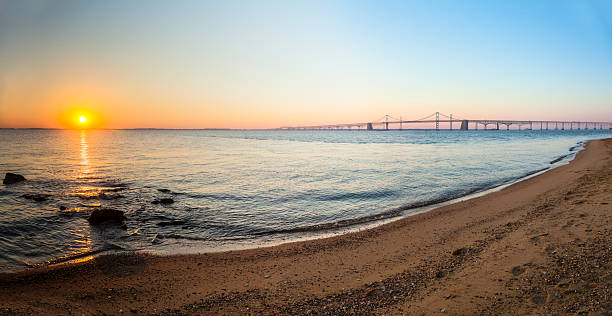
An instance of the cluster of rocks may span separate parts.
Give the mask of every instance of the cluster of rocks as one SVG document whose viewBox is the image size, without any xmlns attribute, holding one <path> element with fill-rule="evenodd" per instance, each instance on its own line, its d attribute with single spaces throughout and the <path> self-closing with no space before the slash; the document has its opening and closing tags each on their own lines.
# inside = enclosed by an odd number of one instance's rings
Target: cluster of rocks
<svg viewBox="0 0 612 316">
<path fill-rule="evenodd" d="M 111 208 L 96 208 L 91 213 L 88 218 L 89 225 L 117 224 L 121 224 L 126 219 L 125 214 L 123 211 Z M 112 200 L 124 197 L 122 194 L 116 193 L 124 188 L 114 188 L 103 190 L 99 193 L 94 195 L 80 195 L 79 198 L 87 200 L 91 199 Z M 6 173 L 3 184 L 8 185 L 26 181 L 25 177 L 19 174 L 13 173 Z M 49 194 L 33 193 L 22 194 L 21 197 L 38 202 L 42 202 L 48 200 Z M 151 201 L 152 204 L 158 204 L 167 205 L 176 202 L 171 198 L 161 198 Z M 174 193 L 167 189 L 158 189 L 159 192 L 171 194 Z M 171 225 L 175 225 L 179 223 L 171 222 L 173 223 L 160 223 L 160 226 Z M 65 212 L 68 208 L 63 205 L 59 207 L 61 211 Z"/>
</svg>

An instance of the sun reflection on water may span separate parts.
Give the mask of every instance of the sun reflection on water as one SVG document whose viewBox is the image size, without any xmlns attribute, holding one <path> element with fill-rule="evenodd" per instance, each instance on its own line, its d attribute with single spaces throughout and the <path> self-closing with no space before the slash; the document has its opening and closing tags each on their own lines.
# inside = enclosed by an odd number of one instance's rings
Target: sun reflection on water
<svg viewBox="0 0 612 316">
<path fill-rule="evenodd" d="M 87 140 L 87 135 L 85 130 L 81 130 L 80 143 L 80 159 L 81 157 L 80 165 L 83 166 L 81 172 L 84 176 L 91 173 L 91 169 L 89 167 L 89 151 L 88 153 L 89 146 Z"/>
<path fill-rule="evenodd" d="M 88 223 L 84 221 L 83 223 L 75 227 L 75 231 L 70 234 L 73 236 L 72 241 L 74 249 L 70 254 L 58 259 L 61 261 L 65 261 L 75 263 L 88 261 L 94 258 L 90 255 L 88 255 L 92 249 L 91 232 Z M 92 177 L 92 171 L 89 159 L 89 143 L 87 139 L 87 130 L 81 130 L 80 133 L 79 152 L 80 156 L 80 172 L 78 176 L 79 179 L 86 179 Z M 75 195 L 87 200 L 96 196 L 95 188 L 88 185 L 80 185 L 76 190 Z"/>
</svg>

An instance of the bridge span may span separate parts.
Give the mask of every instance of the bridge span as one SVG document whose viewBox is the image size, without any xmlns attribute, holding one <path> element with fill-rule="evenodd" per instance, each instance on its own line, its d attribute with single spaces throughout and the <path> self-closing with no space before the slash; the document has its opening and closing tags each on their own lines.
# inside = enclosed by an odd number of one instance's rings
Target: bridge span
<svg viewBox="0 0 612 316">
<path fill-rule="evenodd" d="M 281 130 L 388 130 L 392 129 L 396 130 L 415 129 L 414 126 L 427 127 L 437 130 L 444 129 L 473 130 L 498 130 L 502 129 L 509 130 L 513 127 L 513 129 L 524 130 L 575 130 L 612 129 L 612 122 L 576 121 L 532 120 L 502 120 L 453 118 L 453 114 L 447 115 L 436 112 L 428 116 L 417 120 L 403 120 L 387 115 L 375 121 L 369 122 L 349 123 L 307 126 L 290 126 L 280 127 Z"/>
</svg>

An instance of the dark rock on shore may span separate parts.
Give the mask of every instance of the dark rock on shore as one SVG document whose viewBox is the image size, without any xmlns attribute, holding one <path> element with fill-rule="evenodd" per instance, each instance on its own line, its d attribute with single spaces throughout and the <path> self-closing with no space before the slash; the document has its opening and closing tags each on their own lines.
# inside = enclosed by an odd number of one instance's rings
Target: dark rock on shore
<svg viewBox="0 0 612 316">
<path fill-rule="evenodd" d="M 167 189 L 165 189 L 161 188 L 163 189 L 158 189 L 159 192 L 166 193 L 172 193 L 171 190 Z"/>
<path fill-rule="evenodd" d="M 513 276 L 517 276 L 525 272 L 525 269 L 523 267 L 519 266 L 516 266 L 511 269 L 511 272 Z"/>
<path fill-rule="evenodd" d="M 461 256 L 467 254 L 469 251 L 470 253 L 470 248 L 459 248 L 461 249 L 457 249 L 451 254 L 454 256 Z"/>
<path fill-rule="evenodd" d="M 175 202 L 172 198 L 163 198 L 161 199 L 152 201 L 152 204 L 171 204 Z"/>
<path fill-rule="evenodd" d="M 119 210 L 108 208 L 103 208 L 99 209 L 95 209 L 91 214 L 88 219 L 89 223 L 92 225 L 98 225 L 104 223 L 110 223 L 112 222 L 117 223 L 121 223 L 125 219 L 124 212 Z"/>
<path fill-rule="evenodd" d="M 11 173 L 6 173 L 5 177 L 3 181 L 3 184 L 12 184 L 27 180 L 25 178 L 25 177 L 19 174 Z"/>
</svg>

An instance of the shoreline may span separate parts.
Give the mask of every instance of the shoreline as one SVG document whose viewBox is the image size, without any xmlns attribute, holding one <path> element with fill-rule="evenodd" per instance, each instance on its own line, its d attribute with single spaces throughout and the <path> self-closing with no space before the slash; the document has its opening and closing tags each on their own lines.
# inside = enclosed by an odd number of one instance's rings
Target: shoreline
<svg viewBox="0 0 612 316">
<path fill-rule="evenodd" d="M 528 172 L 523 175 L 508 181 L 503 181 L 491 187 L 484 187 L 475 189 L 469 193 L 448 199 L 417 206 L 401 207 L 378 214 L 367 216 L 368 220 L 362 222 L 363 218 L 350 219 L 341 221 L 350 223 L 340 225 L 336 222 L 320 224 L 314 227 L 300 227 L 284 231 L 273 231 L 255 235 L 255 238 L 248 238 L 238 241 L 224 241 L 222 246 L 214 246 L 206 247 L 190 245 L 181 247 L 180 250 L 167 251 L 161 250 L 140 250 L 104 249 L 63 257 L 54 258 L 44 263 L 36 264 L 22 270 L 0 272 L 0 276 L 4 274 L 12 274 L 49 267 L 51 268 L 64 265 L 78 263 L 101 256 L 112 256 L 135 252 L 155 256 L 168 256 L 198 254 L 219 253 L 271 247 L 289 243 L 309 241 L 328 238 L 340 235 L 353 233 L 371 229 L 399 220 L 449 205 L 472 199 L 502 190 L 507 187 L 539 175 L 569 163 L 574 159 L 577 153 L 584 149 L 584 141 L 580 141 L 570 148 L 568 154 L 564 154 L 551 161 L 549 167 Z M 275 236 L 267 240 L 262 237 Z"/>
<path fill-rule="evenodd" d="M 527 275 L 532 281 L 551 269 L 546 263 L 562 252 L 581 251 L 570 245 L 577 239 L 593 239 L 587 249 L 610 241 L 610 192 L 604 189 L 610 185 L 610 172 L 612 139 L 590 141 L 569 163 L 506 186 L 497 191 L 391 221 L 373 228 L 320 239 L 292 242 L 268 247 L 215 253 L 163 256 L 136 253 L 132 254 L 100 256 L 86 262 L 47 267 L 0 276 L 0 296 L 8 298 L 0 306 L 0 313 L 24 313 L 49 311 L 53 313 L 117 313 L 121 311 L 144 313 L 271 313 L 305 313 L 309 311 L 337 314 L 362 312 L 387 313 L 415 312 L 438 313 L 443 310 L 459 314 L 485 312 L 511 306 L 527 313 L 566 312 L 586 308 L 597 311 L 604 305 L 566 306 L 571 300 L 554 300 L 555 291 L 544 287 L 538 290 L 520 280 Z M 610 268 L 604 261 L 596 271 L 603 269 L 603 281 L 588 285 L 606 296 L 610 291 Z M 609 258 L 610 252 L 604 249 L 603 258 Z M 44 292 L 45 288 L 56 288 L 53 293 Z"/>
<path fill-rule="evenodd" d="M 33 264 L 25 269 L 5 272 L 0 272 L 0 276 L 25 272 L 45 268 L 51 268 L 83 262 L 102 256 L 113 256 L 137 252 L 143 254 L 155 256 L 167 256 L 201 254 L 218 253 L 273 247 L 289 243 L 309 241 L 328 238 L 340 235 L 353 233 L 371 229 L 412 216 L 423 213 L 452 204 L 468 200 L 496 192 L 514 184 L 521 182 L 571 162 L 567 158 L 576 154 L 583 148 L 561 156 L 550 162 L 553 166 L 529 172 L 524 175 L 509 181 L 499 183 L 491 187 L 478 188 L 469 193 L 448 199 L 419 206 L 406 208 L 402 207 L 367 217 L 376 219 L 361 221 L 363 218 L 342 221 L 357 222 L 338 226 L 336 222 L 320 224 L 315 228 L 309 227 L 299 227 L 291 230 L 266 232 L 255 236 L 255 238 L 243 238 L 243 242 L 231 241 L 225 242 L 223 246 L 212 246 L 206 249 L 199 246 L 182 246 L 180 250 L 167 251 L 159 250 L 136 250 L 114 249 L 101 249 L 83 253 L 54 258 L 43 263 Z M 267 240 L 261 240 L 267 236 L 277 236 Z M 574 147 L 580 147 L 582 142 L 580 142 Z M 394 213 L 399 215 L 386 215 L 390 213 Z M 324 225 L 326 228 L 317 228 Z"/>
</svg>

